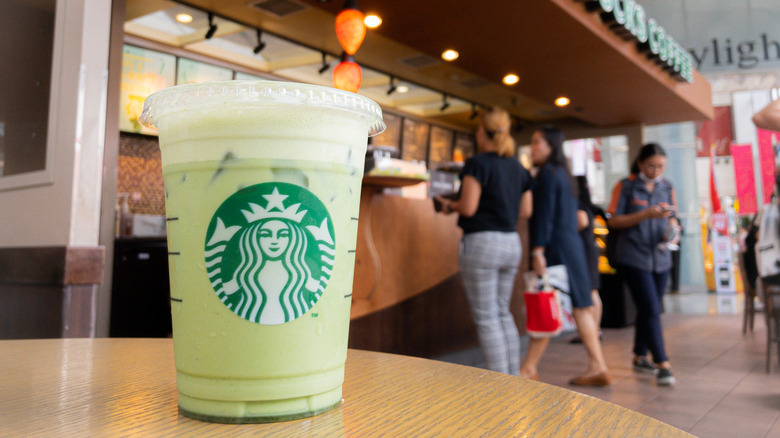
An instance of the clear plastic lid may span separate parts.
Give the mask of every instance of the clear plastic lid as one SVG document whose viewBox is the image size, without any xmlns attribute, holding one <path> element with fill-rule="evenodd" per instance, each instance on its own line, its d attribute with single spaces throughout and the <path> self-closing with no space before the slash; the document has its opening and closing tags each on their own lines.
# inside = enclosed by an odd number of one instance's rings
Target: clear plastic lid
<svg viewBox="0 0 780 438">
<path fill-rule="evenodd" d="M 154 127 L 160 119 L 171 113 L 183 110 L 213 108 L 227 103 L 248 107 L 259 105 L 275 104 L 316 107 L 351 112 L 367 121 L 369 137 L 383 132 L 386 127 L 383 121 L 381 108 L 372 100 L 357 94 L 333 88 L 306 84 L 274 81 L 222 81 L 182 85 L 167 88 L 154 93 L 147 98 L 139 122 L 148 127 Z"/>
</svg>

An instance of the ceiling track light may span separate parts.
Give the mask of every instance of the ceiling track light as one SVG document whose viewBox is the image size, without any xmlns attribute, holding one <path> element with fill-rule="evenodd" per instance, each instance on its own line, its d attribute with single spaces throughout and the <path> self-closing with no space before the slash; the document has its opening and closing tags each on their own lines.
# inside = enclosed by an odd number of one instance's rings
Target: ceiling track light
<svg viewBox="0 0 780 438">
<path fill-rule="evenodd" d="M 253 50 L 253 54 L 258 54 L 266 47 L 266 43 L 262 41 L 262 30 L 258 28 L 257 30 L 256 28 L 257 40 L 257 45 Z"/>
<path fill-rule="evenodd" d="M 208 18 L 209 28 L 206 34 L 205 35 L 205 39 L 210 39 L 214 36 L 215 32 L 216 34 L 217 26 L 214 22 L 215 17 L 213 13 L 209 12 L 208 14 Z"/>
<path fill-rule="evenodd" d="M 327 61 L 326 56 L 327 56 L 325 52 L 322 52 L 322 66 L 318 69 L 318 73 L 321 75 L 325 73 L 330 67 L 330 65 Z"/>
<path fill-rule="evenodd" d="M 390 82 L 389 87 L 387 91 L 387 95 L 390 95 L 397 91 L 398 86 L 394 83 L 395 79 L 393 76 L 390 76 Z"/>
<path fill-rule="evenodd" d="M 448 98 L 447 94 L 443 94 L 442 106 L 440 107 L 440 111 L 442 112 L 446 110 L 446 109 L 450 107 L 450 103 L 448 102 Z"/>
<path fill-rule="evenodd" d="M 512 132 L 518 133 L 522 131 L 526 126 L 533 125 L 533 122 L 528 121 L 515 116 L 512 119 L 511 126 Z"/>
<path fill-rule="evenodd" d="M 478 112 L 476 106 L 476 104 L 472 103 L 471 108 L 472 109 L 471 113 L 469 117 L 469 120 L 473 120 L 478 116 Z"/>
</svg>

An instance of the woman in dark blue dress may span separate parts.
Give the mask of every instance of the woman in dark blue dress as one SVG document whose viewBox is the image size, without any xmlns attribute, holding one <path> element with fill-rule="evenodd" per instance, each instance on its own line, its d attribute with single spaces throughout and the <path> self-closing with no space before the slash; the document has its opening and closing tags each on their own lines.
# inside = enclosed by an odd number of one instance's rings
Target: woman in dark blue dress
<svg viewBox="0 0 780 438">
<path fill-rule="evenodd" d="M 578 204 L 575 194 L 575 187 L 563 151 L 564 134 L 554 127 L 543 127 L 532 134 L 531 157 L 534 165 L 538 168 L 533 191 L 533 214 L 531 224 L 532 263 L 534 272 L 541 277 L 546 271 L 548 266 L 565 265 L 569 279 L 569 290 L 573 307 L 573 313 L 579 333 L 589 357 L 588 367 L 584 374 L 571 380 L 571 384 L 589 386 L 604 386 L 611 383 L 598 336 L 598 326 L 595 307 L 591 298 L 592 287 L 582 240 L 579 235 L 577 214 Z M 521 377 L 538 378 L 537 365 L 549 342 L 549 338 L 532 338 L 530 340 L 528 353 L 521 367 Z"/>
</svg>

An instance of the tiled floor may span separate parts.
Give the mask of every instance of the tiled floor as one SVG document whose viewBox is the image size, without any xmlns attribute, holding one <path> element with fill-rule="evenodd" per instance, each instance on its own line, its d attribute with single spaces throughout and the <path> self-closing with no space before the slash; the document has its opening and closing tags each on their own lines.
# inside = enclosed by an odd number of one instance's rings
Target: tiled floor
<svg viewBox="0 0 780 438">
<path fill-rule="evenodd" d="M 766 374 L 766 332 L 763 317 L 756 314 L 754 333 L 742 335 L 741 295 L 734 303 L 706 293 L 668 295 L 665 302 L 667 313 L 662 315 L 668 354 L 672 362 L 677 384 L 669 389 L 656 386 L 655 376 L 635 373 L 630 366 L 633 327 L 604 330 L 603 348 L 614 382 L 609 388 L 575 388 L 568 385 L 567 381 L 585 369 L 586 358 L 583 346 L 568 344 L 571 335 L 563 335 L 552 341 L 540 364 L 540 377 L 543 382 L 579 391 L 642 413 L 701 437 L 780 437 L 780 369 L 776 352 L 773 356 L 771 374 Z M 479 350 L 475 349 L 446 356 L 439 359 L 478 367 L 482 359 Z"/>
</svg>

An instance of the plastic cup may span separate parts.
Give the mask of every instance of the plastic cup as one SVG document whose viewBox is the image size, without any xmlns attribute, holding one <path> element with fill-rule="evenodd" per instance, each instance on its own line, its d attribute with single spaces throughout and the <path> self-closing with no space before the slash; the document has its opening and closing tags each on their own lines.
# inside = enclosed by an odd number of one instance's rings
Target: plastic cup
<svg viewBox="0 0 780 438">
<path fill-rule="evenodd" d="M 183 85 L 162 90 L 147 98 L 140 123 L 158 128 L 165 189 L 174 349 L 179 409 L 186 416 L 202 420 L 233 423 L 281 421 L 315 415 L 340 405 L 346 355 L 361 185 L 368 137 L 384 130 L 380 106 L 357 94 L 319 86 L 269 81 L 232 81 Z"/>
</svg>

